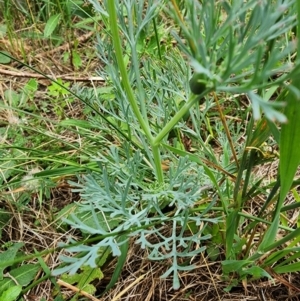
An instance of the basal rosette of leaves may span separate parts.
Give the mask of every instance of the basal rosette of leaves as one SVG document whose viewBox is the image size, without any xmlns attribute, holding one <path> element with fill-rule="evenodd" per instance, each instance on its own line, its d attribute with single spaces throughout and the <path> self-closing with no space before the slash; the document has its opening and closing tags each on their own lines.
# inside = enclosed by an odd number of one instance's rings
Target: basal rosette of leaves
<svg viewBox="0 0 300 301">
<path fill-rule="evenodd" d="M 61 257 L 67 265 L 56 270 L 55 274 L 66 272 L 75 273 L 85 264 L 95 268 L 100 249 L 109 247 L 122 265 L 126 258 L 128 241 L 132 236 L 142 248 L 149 248 L 149 259 L 161 261 L 167 259 L 171 261 L 163 276 L 173 275 L 173 288 L 179 288 L 178 272 L 193 269 L 194 264 L 186 264 L 185 258 L 190 258 L 204 251 L 212 235 L 204 230 L 224 218 L 220 227 L 225 234 L 224 246 L 226 259 L 223 263 L 223 271 L 227 276 L 232 272 L 237 272 L 242 280 L 252 275 L 259 277 L 269 276 L 264 269 L 255 266 L 262 255 L 285 241 L 275 244 L 274 240 L 278 227 L 280 208 L 276 212 L 274 220 L 263 218 L 263 212 L 259 212 L 258 216 L 246 216 L 243 210 L 247 201 L 258 191 L 260 182 L 252 183 L 252 168 L 262 162 L 256 157 L 258 148 L 272 135 L 278 140 L 280 134 L 278 123 L 288 121 L 282 110 L 287 81 L 299 75 L 299 63 L 292 59 L 297 45 L 293 40 L 294 28 L 297 24 L 296 1 L 213 1 L 147 1 L 107 1 L 103 5 L 95 1 L 91 1 L 102 17 L 105 25 L 104 34 L 98 36 L 97 49 L 103 66 L 99 72 L 113 87 L 114 98 L 107 100 L 98 93 L 88 100 L 106 116 L 105 122 L 98 116 L 91 117 L 92 123 L 99 128 L 104 128 L 107 120 L 114 125 L 114 131 L 110 135 L 111 145 L 99 146 L 99 154 L 93 158 L 101 170 L 82 177 L 80 184 L 72 183 L 83 199 L 78 205 L 77 213 L 67 219 L 67 223 L 85 233 L 100 237 L 91 245 L 79 244 L 68 248 L 69 252 L 83 254 L 78 257 Z M 201 137 L 200 128 L 205 119 L 197 106 L 205 100 L 208 110 L 217 105 L 224 132 L 227 128 L 223 113 L 218 104 L 218 95 L 229 94 L 246 95 L 252 102 L 252 114 L 245 124 L 246 139 L 242 146 L 233 145 L 231 134 L 226 131 L 227 144 L 231 144 L 227 157 L 235 156 L 235 160 L 224 166 L 220 165 L 214 152 Z M 175 50 L 160 47 L 161 38 L 166 38 L 163 29 L 162 12 L 168 12 L 174 22 L 172 32 L 178 43 Z M 252 249 L 247 240 L 259 222 L 273 225 L 261 245 Z M 196 156 L 187 151 L 178 131 L 190 134 L 197 142 Z M 208 186 L 216 193 L 207 202 L 198 207 L 198 202 L 204 198 L 203 187 Z M 249 218 L 250 230 L 244 230 L 240 223 Z M 146 48 L 153 37 L 157 42 L 157 47 Z M 162 164 L 167 159 L 170 164 L 168 171 L 163 170 Z M 295 95 L 299 94 L 298 87 L 288 86 Z M 82 221 L 82 214 L 89 214 L 89 223 Z M 217 210 L 213 208 L 217 201 L 222 214 L 216 214 Z M 186 115 L 190 120 L 190 125 L 181 121 Z M 267 204 L 275 194 L 274 189 L 267 198 Z M 167 137 L 172 131 L 176 133 L 172 140 Z M 190 82 L 192 74 L 196 74 L 196 82 Z M 276 94 L 276 101 L 267 101 Z M 280 181 L 287 188 L 291 183 Z M 277 98 L 277 87 L 281 88 Z"/>
</svg>

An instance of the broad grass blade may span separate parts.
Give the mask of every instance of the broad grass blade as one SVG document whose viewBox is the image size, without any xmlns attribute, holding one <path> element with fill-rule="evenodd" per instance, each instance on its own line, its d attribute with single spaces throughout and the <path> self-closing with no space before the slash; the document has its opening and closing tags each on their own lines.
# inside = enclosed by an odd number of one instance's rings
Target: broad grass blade
<svg viewBox="0 0 300 301">
<path fill-rule="evenodd" d="M 287 105 L 284 112 L 288 120 L 287 123 L 282 125 L 280 140 L 280 167 L 279 165 L 280 182 L 281 186 L 279 204 L 281 205 L 290 189 L 298 166 L 300 162 L 300 153 L 299 149 L 300 145 L 300 101 L 293 92 L 289 92 L 287 99 Z M 281 207 L 281 206 L 277 209 L 278 213 Z"/>
<path fill-rule="evenodd" d="M 287 97 L 287 104 L 284 113 L 287 118 L 288 122 L 282 125 L 280 137 L 280 158 L 279 169 L 280 189 L 280 193 L 275 212 L 271 226 L 266 233 L 263 241 L 259 248 L 260 252 L 264 250 L 274 243 L 279 225 L 279 215 L 285 198 L 292 185 L 297 168 L 300 162 L 300 154 L 299 150 L 300 144 L 300 102 L 296 95 L 289 90 Z"/>
<path fill-rule="evenodd" d="M 293 263 L 288 265 L 277 267 L 274 268 L 274 271 L 277 273 L 287 273 L 296 272 L 300 271 L 300 262 L 295 262 L 297 263 Z"/>
</svg>

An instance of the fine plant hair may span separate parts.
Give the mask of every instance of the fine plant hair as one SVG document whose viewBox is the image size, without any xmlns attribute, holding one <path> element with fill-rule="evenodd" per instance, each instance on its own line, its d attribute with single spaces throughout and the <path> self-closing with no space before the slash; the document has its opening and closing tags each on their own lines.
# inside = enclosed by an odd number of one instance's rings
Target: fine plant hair
<svg viewBox="0 0 300 301">
<path fill-rule="evenodd" d="M 260 188 L 251 182 L 253 166 L 260 164 L 255 151 L 272 135 L 278 137 L 278 124 L 286 122 L 288 117 L 283 108 L 286 93 L 299 94 L 298 86 L 288 84 L 299 72 L 299 63 L 292 58 L 297 46 L 292 37 L 297 24 L 296 1 L 192 1 L 132 1 L 90 1 L 102 17 L 103 29 L 98 35 L 96 48 L 102 67 L 98 72 L 113 88 L 113 99 L 106 99 L 99 94 L 89 95 L 85 89 L 77 89 L 77 93 L 105 115 L 115 129 L 109 131 L 107 122 L 95 114 L 91 119 L 91 123 L 105 134 L 112 143 L 99 146 L 99 153 L 91 159 L 98 164 L 101 172 L 92 172 L 80 178 L 80 183 L 71 182 L 82 198 L 76 212 L 90 217 L 89 224 L 74 214 L 66 220 L 69 225 L 89 235 L 102 237 L 93 245 L 77 244 L 67 249 L 71 254 L 80 252 L 80 256 L 61 256 L 64 266 L 55 270 L 54 274 L 69 272 L 76 273 L 84 264 L 96 268 L 98 258 L 107 247 L 111 248 L 112 254 L 125 260 L 130 239 L 148 250 L 150 260 L 170 262 L 162 277 L 173 276 L 173 288 L 178 289 L 180 285 L 178 273 L 196 268 L 191 259 L 205 251 L 213 238 L 213 230 L 216 225 L 225 233 L 224 247 L 226 259 L 223 263 L 224 274 L 229 274 L 235 270 L 242 278 L 257 272 L 260 276 L 269 276 L 262 268 L 256 269 L 256 261 L 266 252 L 280 244 L 274 245 L 274 234 L 279 224 L 274 210 L 274 220 L 269 220 L 263 215 L 246 217 L 243 211 L 245 204 Z M 247 137 L 244 145 L 234 148 L 230 132 L 225 123 L 220 123 L 227 133 L 222 136 L 223 147 L 227 155 L 223 158 L 227 165 L 216 169 L 219 160 L 210 146 L 205 141 L 201 132 L 201 124 L 206 122 L 204 114 L 212 108 L 218 108 L 220 119 L 224 117 L 218 101 L 227 95 L 242 95 L 251 100 L 252 111 L 248 110 L 249 118 L 247 123 L 243 115 Z M 259 221 L 271 226 L 262 245 L 249 250 L 241 224 L 249 221 L 248 234 L 255 229 Z M 163 38 L 172 36 L 178 42 L 173 50 L 163 49 L 161 39 L 164 19 L 166 15 L 171 19 L 171 29 Z M 204 74 L 204 89 L 198 96 L 190 92 L 189 80 L 193 73 Z M 179 133 L 186 133 L 197 140 L 197 152 L 193 154 L 185 150 Z M 281 87 L 276 100 L 271 102 L 267 92 L 275 87 Z M 153 51 L 147 51 L 148 42 L 153 41 Z M 204 111 L 199 110 L 199 103 L 205 103 L 206 107 Z M 267 200 L 271 200 L 276 193 L 275 187 Z M 163 162 L 168 162 L 168 170 L 163 170 Z M 190 125 L 183 121 L 186 115 L 189 119 Z M 231 156 L 235 158 L 232 162 L 225 161 Z M 269 263 L 274 264 L 274 258 L 269 258 Z"/>
</svg>

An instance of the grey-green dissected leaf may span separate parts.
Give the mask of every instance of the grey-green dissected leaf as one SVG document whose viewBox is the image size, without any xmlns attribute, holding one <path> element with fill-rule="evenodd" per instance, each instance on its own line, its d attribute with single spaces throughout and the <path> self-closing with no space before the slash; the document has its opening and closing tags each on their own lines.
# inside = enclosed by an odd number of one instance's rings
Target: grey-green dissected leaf
<svg viewBox="0 0 300 301">
<path fill-rule="evenodd" d="M 0 54 L 0 64 L 9 64 L 11 61 L 10 57 L 6 56 L 5 53 L 10 54 L 6 51 L 1 51 Z"/>
<path fill-rule="evenodd" d="M 4 292 L 3 293 L 0 297 L 0 301 L 13 301 L 17 300 L 17 299 L 20 294 L 22 290 L 22 287 L 20 286 L 14 286 L 12 287 L 11 287 Z"/>
<path fill-rule="evenodd" d="M 40 267 L 38 264 L 23 264 L 23 265 L 10 271 L 10 275 L 13 276 L 18 283 L 19 285 L 24 286 L 28 285 L 34 278 Z"/>
<path fill-rule="evenodd" d="M 44 37 L 46 38 L 50 36 L 56 28 L 60 20 L 61 16 L 61 14 L 57 14 L 52 16 L 51 16 L 47 22 L 44 31 Z"/>
<path fill-rule="evenodd" d="M 14 245 L 4 252 L 0 254 L 0 266 L 1 264 L 0 271 L 0 279 L 3 279 L 3 270 L 7 267 L 9 266 L 9 262 L 15 259 L 15 257 L 18 251 L 24 244 L 25 243 L 15 243 Z"/>
<path fill-rule="evenodd" d="M 281 107 L 285 104 L 277 102 L 268 102 L 263 99 L 258 95 L 252 92 L 249 92 L 248 95 L 252 102 L 253 113 L 254 119 L 259 119 L 261 116 L 261 111 L 265 114 L 266 118 L 272 121 L 278 121 L 282 123 L 286 122 L 287 120 L 286 116 L 280 112 L 274 109 L 274 107 Z"/>
</svg>

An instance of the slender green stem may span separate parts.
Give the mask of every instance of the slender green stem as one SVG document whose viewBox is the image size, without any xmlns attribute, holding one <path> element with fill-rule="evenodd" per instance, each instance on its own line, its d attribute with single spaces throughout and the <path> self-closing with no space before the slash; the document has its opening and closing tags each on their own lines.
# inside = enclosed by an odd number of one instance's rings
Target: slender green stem
<svg viewBox="0 0 300 301">
<path fill-rule="evenodd" d="M 137 14 L 136 13 L 134 6 L 132 9 L 128 8 L 127 7 L 128 21 L 129 35 L 131 51 L 131 62 L 134 69 L 135 75 L 136 85 L 138 90 L 140 110 L 142 115 L 143 115 L 143 119 L 146 123 L 148 128 L 149 128 L 149 124 L 147 116 L 146 103 L 145 99 L 146 99 L 144 90 L 141 82 L 140 67 L 140 63 L 138 59 L 137 48 L 137 42 L 134 36 L 134 25 L 133 14 Z"/>
<path fill-rule="evenodd" d="M 153 138 L 150 129 L 143 117 L 140 111 L 132 89 L 129 80 L 123 57 L 122 49 L 119 34 L 118 28 L 117 17 L 115 6 L 115 0 L 108 0 L 108 8 L 110 25 L 112 36 L 115 52 L 123 84 L 128 97 L 129 102 L 132 108 L 134 113 L 137 118 L 142 129 L 149 140 L 149 141 L 152 146 Z"/>
<path fill-rule="evenodd" d="M 109 17 L 111 30 L 115 51 L 119 69 L 121 74 L 123 84 L 128 97 L 128 99 L 135 115 L 137 118 L 142 129 L 147 137 L 152 148 L 153 156 L 154 157 L 155 169 L 158 182 L 161 184 L 163 183 L 163 171 L 162 169 L 160 153 L 158 145 L 153 145 L 153 138 L 147 119 L 146 109 L 145 104 L 143 99 L 140 100 L 140 105 L 142 109 L 142 114 L 138 106 L 138 104 L 134 96 L 128 77 L 127 71 L 123 60 L 123 56 L 119 34 L 118 28 L 116 11 L 115 6 L 115 0 L 110 0 L 108 3 Z M 139 79 L 139 72 L 137 68 L 138 65 L 136 52 L 134 48 L 135 44 L 131 40 L 132 46 L 132 56 L 133 62 L 137 76 Z M 141 90 L 141 85 L 138 78 L 138 84 L 139 90 Z M 131 35 L 133 39 L 133 31 L 131 28 Z M 143 97 L 144 93 L 138 92 Z M 131 22 L 132 25 L 132 19 Z"/>
<path fill-rule="evenodd" d="M 157 45 L 158 55 L 160 60 L 162 61 L 161 49 L 160 44 L 158 33 L 155 19 L 153 19 L 153 25 L 155 36 L 156 43 Z M 163 69 L 162 72 L 164 72 Z"/>
<path fill-rule="evenodd" d="M 157 179 L 160 184 L 163 184 L 164 180 L 163 176 L 163 172 L 162 168 L 161 159 L 159 148 L 159 146 L 158 145 L 154 145 L 153 144 L 152 149 L 154 160 L 156 173 Z"/>
<path fill-rule="evenodd" d="M 190 98 L 175 115 L 165 126 L 158 134 L 154 139 L 153 144 L 154 145 L 158 145 L 162 140 L 174 127 L 180 120 L 188 111 L 194 104 L 199 98 L 200 100 L 202 96 L 200 95 L 201 96 L 191 94 Z"/>
</svg>

